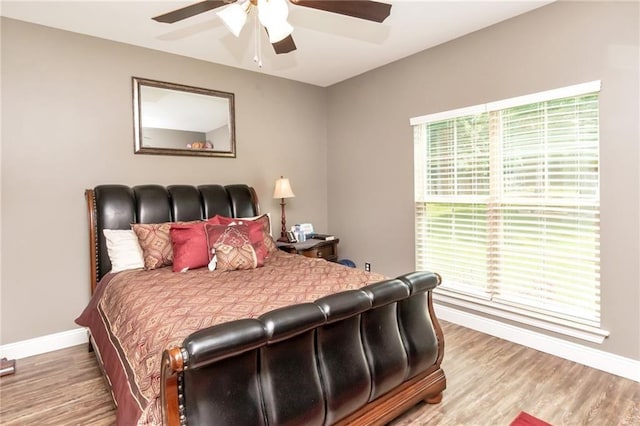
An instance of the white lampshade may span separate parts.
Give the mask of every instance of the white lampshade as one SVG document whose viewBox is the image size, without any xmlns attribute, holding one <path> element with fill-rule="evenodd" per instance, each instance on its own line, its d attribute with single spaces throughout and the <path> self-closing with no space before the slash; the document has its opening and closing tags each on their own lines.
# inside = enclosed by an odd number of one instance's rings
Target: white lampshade
<svg viewBox="0 0 640 426">
<path fill-rule="evenodd" d="M 288 36 L 293 32 L 293 27 L 287 22 L 288 12 L 288 8 L 285 0 L 258 0 L 258 5 L 259 19 L 261 24 L 265 26 L 269 34 L 269 39 L 270 43 L 275 43 L 282 40 Z"/>
<path fill-rule="evenodd" d="M 289 36 L 293 32 L 293 28 L 287 21 L 283 21 L 285 22 L 280 23 L 266 27 L 269 36 L 269 40 L 272 44 L 280 41 Z"/>
<path fill-rule="evenodd" d="M 217 12 L 216 13 L 221 19 L 225 25 L 234 36 L 238 37 L 247 20 L 247 11 L 246 6 L 249 1 L 238 2 L 231 4 Z"/>
<path fill-rule="evenodd" d="M 290 198 L 295 197 L 293 192 L 288 178 L 282 177 L 276 181 L 273 196 L 273 198 Z"/>
<path fill-rule="evenodd" d="M 287 21 L 288 13 L 288 8 L 285 0 L 258 0 L 258 6 L 259 18 L 262 25 L 267 26 L 273 25 L 274 23 Z"/>
</svg>

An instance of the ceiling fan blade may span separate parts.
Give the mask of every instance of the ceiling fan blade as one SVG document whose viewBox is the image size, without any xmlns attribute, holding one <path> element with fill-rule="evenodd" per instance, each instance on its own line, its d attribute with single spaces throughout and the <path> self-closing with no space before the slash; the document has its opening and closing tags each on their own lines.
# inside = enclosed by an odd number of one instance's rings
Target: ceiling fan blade
<svg viewBox="0 0 640 426">
<path fill-rule="evenodd" d="M 390 15 L 391 5 L 375 1 L 361 0 L 290 0 L 291 3 L 301 6 L 308 7 L 358 18 L 378 22 L 382 22 Z"/>
<path fill-rule="evenodd" d="M 276 54 L 283 54 L 288 53 L 297 49 L 294 41 L 291 35 L 278 42 L 272 44 Z"/>
<path fill-rule="evenodd" d="M 174 23 L 210 10 L 235 2 L 237 0 L 205 0 L 158 16 L 151 19 L 159 22 L 168 23 Z"/>
</svg>

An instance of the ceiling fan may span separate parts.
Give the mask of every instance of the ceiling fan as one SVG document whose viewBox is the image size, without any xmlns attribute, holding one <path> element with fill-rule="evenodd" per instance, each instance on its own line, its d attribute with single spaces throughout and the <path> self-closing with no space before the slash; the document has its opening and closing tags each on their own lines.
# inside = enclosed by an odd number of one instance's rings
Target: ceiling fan
<svg viewBox="0 0 640 426">
<path fill-rule="evenodd" d="M 238 37 L 252 9 L 257 8 L 259 21 L 265 28 L 269 36 L 269 40 L 277 54 L 284 54 L 297 49 L 291 34 L 294 28 L 287 22 L 288 12 L 286 0 L 206 0 L 151 18 L 156 21 L 166 23 L 174 23 L 182 20 L 214 9 L 221 8 L 217 14 L 233 34 Z M 368 0 L 288 0 L 294 5 L 312 8 L 376 22 L 383 22 L 390 14 L 391 4 Z"/>
</svg>

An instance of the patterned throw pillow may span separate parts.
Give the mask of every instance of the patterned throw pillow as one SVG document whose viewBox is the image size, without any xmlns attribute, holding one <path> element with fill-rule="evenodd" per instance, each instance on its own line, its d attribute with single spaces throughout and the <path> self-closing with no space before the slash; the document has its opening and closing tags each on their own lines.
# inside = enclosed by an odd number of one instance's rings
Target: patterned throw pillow
<svg viewBox="0 0 640 426">
<path fill-rule="evenodd" d="M 173 256 L 170 233 L 171 222 L 154 224 L 132 224 L 132 228 L 137 236 L 143 252 L 144 266 L 145 270 L 151 270 L 172 264 Z"/>
<path fill-rule="evenodd" d="M 249 227 L 246 225 L 216 225 L 208 223 L 204 226 L 207 237 L 210 258 L 216 257 L 217 261 L 216 270 L 226 271 L 237 270 L 244 270 L 256 268 L 258 264 L 257 256 L 249 237 Z"/>
<path fill-rule="evenodd" d="M 232 218 L 218 215 L 214 217 L 223 225 L 227 225 L 231 223 L 237 223 L 241 224 L 246 222 L 250 222 L 262 225 L 262 234 L 257 241 L 252 239 L 255 247 L 262 239 L 262 244 L 264 247 L 266 257 L 277 250 L 276 244 L 270 234 L 271 228 L 270 219 L 268 214 L 264 214 L 260 216 L 248 218 Z"/>
</svg>

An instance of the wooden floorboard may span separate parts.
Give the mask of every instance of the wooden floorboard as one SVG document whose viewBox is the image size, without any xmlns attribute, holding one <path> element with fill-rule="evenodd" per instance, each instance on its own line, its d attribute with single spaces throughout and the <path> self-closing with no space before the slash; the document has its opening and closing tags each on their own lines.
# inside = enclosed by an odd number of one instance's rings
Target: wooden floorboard
<svg viewBox="0 0 640 426">
<path fill-rule="evenodd" d="M 556 426 L 571 425 L 615 426 L 620 425 L 640 425 L 640 384 L 449 323 L 442 322 L 445 338 L 445 353 L 443 368 L 447 377 L 447 389 L 441 404 L 431 405 L 421 403 L 393 422 L 391 426 L 422 425 L 463 426 L 508 426 L 520 411 L 525 411 Z M 0 378 L 0 425 L 115 425 L 114 406 L 93 354 L 87 352 L 86 344 L 45 354 L 18 360 L 16 374 Z"/>
</svg>

